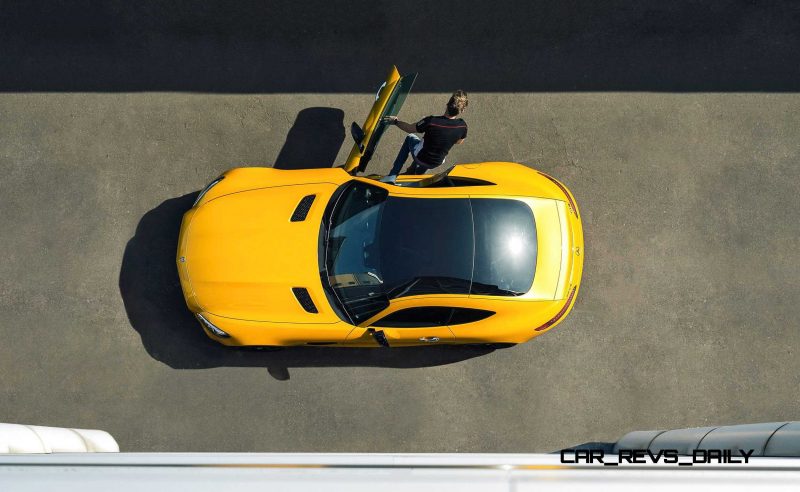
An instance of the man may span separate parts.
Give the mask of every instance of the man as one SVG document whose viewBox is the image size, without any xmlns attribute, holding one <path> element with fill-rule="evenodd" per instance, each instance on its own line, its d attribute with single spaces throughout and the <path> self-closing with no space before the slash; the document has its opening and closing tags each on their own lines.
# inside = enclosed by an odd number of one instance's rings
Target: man
<svg viewBox="0 0 800 492">
<path fill-rule="evenodd" d="M 409 155 L 413 157 L 413 162 L 409 167 L 407 174 L 424 174 L 429 170 L 437 167 L 444 163 L 446 157 L 453 145 L 462 143 L 467 135 L 467 126 L 464 120 L 458 117 L 464 112 L 468 105 L 467 94 L 461 90 L 456 90 L 448 101 L 445 113 L 440 116 L 429 116 L 413 124 L 401 121 L 395 116 L 388 116 L 383 119 L 388 123 L 393 124 L 409 134 L 401 147 L 390 173 L 381 181 L 394 183 Z M 413 133 L 424 133 L 423 140 Z"/>
</svg>

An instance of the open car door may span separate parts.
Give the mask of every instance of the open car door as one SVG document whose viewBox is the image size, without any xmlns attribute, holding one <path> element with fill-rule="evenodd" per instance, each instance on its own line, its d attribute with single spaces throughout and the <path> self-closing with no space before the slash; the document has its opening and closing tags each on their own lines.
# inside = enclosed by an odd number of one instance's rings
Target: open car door
<svg viewBox="0 0 800 492">
<path fill-rule="evenodd" d="M 417 73 L 401 76 L 396 67 L 393 65 L 386 79 L 379 89 L 376 95 L 375 101 L 363 125 L 359 126 L 355 121 L 351 126 L 351 134 L 355 141 L 354 145 L 344 166 L 345 171 L 354 175 L 365 170 L 372 156 L 377 145 L 387 126 L 382 120 L 386 116 L 396 116 L 400 110 L 417 77 Z"/>
</svg>

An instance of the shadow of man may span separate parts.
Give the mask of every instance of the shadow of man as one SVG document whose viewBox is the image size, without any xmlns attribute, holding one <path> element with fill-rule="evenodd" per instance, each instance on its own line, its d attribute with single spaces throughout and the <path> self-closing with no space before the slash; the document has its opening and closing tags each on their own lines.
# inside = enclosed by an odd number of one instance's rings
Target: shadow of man
<svg viewBox="0 0 800 492">
<path fill-rule="evenodd" d="M 338 108 L 312 107 L 301 110 L 298 114 L 293 125 L 289 131 L 285 142 L 274 163 L 274 169 L 301 169 L 328 168 L 333 166 L 345 137 L 344 118 L 344 112 Z"/>
</svg>

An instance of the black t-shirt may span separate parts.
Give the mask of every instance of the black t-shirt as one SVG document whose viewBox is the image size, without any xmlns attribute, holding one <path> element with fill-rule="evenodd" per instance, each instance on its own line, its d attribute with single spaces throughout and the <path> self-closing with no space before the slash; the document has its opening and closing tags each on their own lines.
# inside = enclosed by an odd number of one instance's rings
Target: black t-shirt
<svg viewBox="0 0 800 492">
<path fill-rule="evenodd" d="M 416 123 L 416 128 L 418 132 L 424 132 L 424 143 L 422 148 L 418 154 L 417 159 L 430 167 L 435 167 L 441 165 L 449 151 L 456 142 L 461 139 L 466 138 L 467 134 L 467 126 L 464 120 L 459 118 L 450 119 L 444 116 L 429 116 L 424 118 Z"/>
</svg>

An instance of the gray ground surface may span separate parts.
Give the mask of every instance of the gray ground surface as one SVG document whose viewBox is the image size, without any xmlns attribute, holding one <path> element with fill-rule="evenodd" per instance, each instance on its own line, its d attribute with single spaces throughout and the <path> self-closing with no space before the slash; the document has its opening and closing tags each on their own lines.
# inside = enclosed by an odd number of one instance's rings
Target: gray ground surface
<svg viewBox="0 0 800 492">
<path fill-rule="evenodd" d="M 573 313 L 558 328 L 526 345 L 488 353 L 468 348 L 446 351 L 313 349 L 261 354 L 233 353 L 206 341 L 184 309 L 173 271 L 174 242 L 181 210 L 192 202 L 189 196 L 226 168 L 244 165 L 323 165 L 342 161 L 349 149 L 343 126 L 364 117 L 371 100 L 368 94 L 220 95 L 171 93 L 47 94 L 6 94 L 0 99 L 0 421 L 108 429 L 128 451 L 547 451 L 584 441 L 613 440 L 631 430 L 797 419 L 799 372 L 797 319 L 800 312 L 798 276 L 800 119 L 800 96 L 793 94 L 473 93 L 469 112 L 470 138 L 451 153 L 450 162 L 514 159 L 558 176 L 576 195 L 585 226 L 586 260 L 583 287 Z M 413 94 L 400 114 L 408 120 L 440 110 L 446 93 Z M 390 128 L 370 168 L 385 172 L 403 135 Z M 287 366 L 292 379 L 280 382 L 268 374 Z"/>
</svg>

